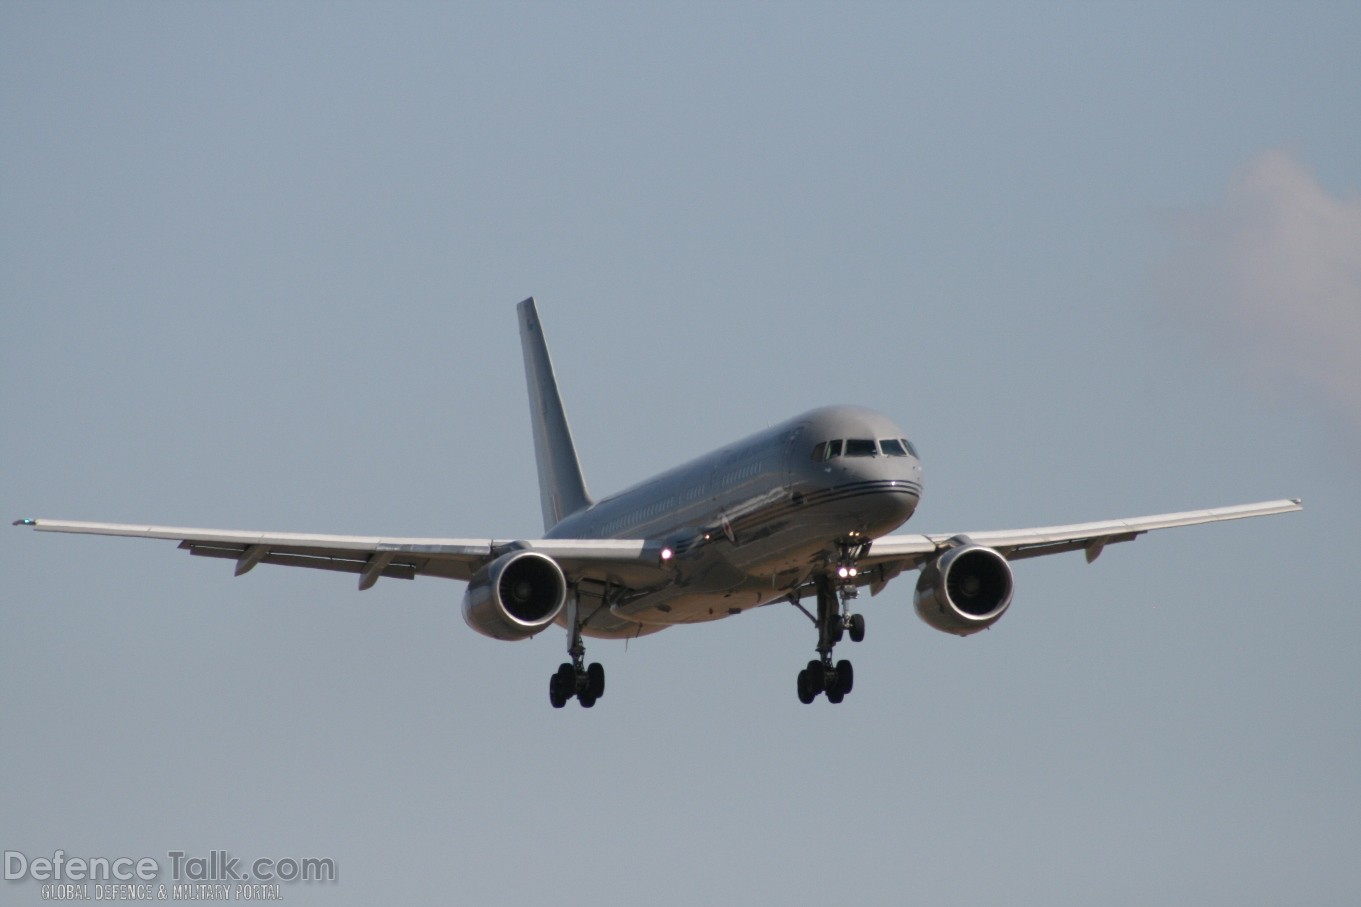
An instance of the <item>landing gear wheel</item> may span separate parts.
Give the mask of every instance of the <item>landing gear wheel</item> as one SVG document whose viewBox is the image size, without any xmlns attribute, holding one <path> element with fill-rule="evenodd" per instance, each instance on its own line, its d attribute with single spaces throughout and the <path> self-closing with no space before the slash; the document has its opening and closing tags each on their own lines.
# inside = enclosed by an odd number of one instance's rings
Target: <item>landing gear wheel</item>
<svg viewBox="0 0 1361 907">
<path fill-rule="evenodd" d="M 837 680 L 836 685 L 837 692 L 842 696 L 850 693 L 853 689 L 854 677 L 852 664 L 847 660 L 842 660 L 837 663 L 836 670 L 836 676 Z"/>
<path fill-rule="evenodd" d="M 591 694 L 589 690 L 578 692 L 577 697 L 581 707 L 589 709 L 593 707 L 596 703 L 597 697 Z"/>
<path fill-rule="evenodd" d="M 839 622 L 833 622 L 828 629 L 828 641 L 831 646 L 841 641 L 843 633 L 843 625 Z"/>
<path fill-rule="evenodd" d="M 813 702 L 817 694 L 813 689 L 811 684 L 808 669 L 800 670 L 798 677 L 798 684 L 797 688 L 799 701 L 806 705 Z"/>
<path fill-rule="evenodd" d="M 586 670 L 587 682 L 586 691 L 594 701 L 603 695 L 605 688 L 605 674 L 603 666 L 598 663 L 591 663 Z"/>
<path fill-rule="evenodd" d="M 556 673 L 550 676 L 549 687 L 550 702 L 553 708 L 560 709 L 564 707 L 568 698 L 561 685 L 559 675 Z"/>
<path fill-rule="evenodd" d="M 565 705 L 566 701 L 576 695 L 576 675 L 573 666 L 569 663 L 562 663 L 559 668 L 550 678 L 549 688 L 550 702 L 554 708 L 561 708 Z"/>
<path fill-rule="evenodd" d="M 826 667 L 821 661 L 815 660 L 810 660 L 805 672 L 808 678 L 809 688 L 814 696 L 822 692 L 826 689 Z"/>
<path fill-rule="evenodd" d="M 834 704 L 838 704 L 843 701 L 844 695 L 839 689 L 830 689 L 826 691 L 826 696 L 829 702 Z"/>
<path fill-rule="evenodd" d="M 858 643 L 863 641 L 865 633 L 865 621 L 863 615 L 857 613 L 850 616 L 848 630 L 851 641 Z"/>
</svg>

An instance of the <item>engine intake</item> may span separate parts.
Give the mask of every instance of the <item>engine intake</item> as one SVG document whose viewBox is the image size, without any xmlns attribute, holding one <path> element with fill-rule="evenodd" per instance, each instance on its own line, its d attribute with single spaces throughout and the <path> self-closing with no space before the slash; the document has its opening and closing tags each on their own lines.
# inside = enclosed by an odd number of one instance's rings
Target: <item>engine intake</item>
<svg viewBox="0 0 1361 907">
<path fill-rule="evenodd" d="M 566 578 L 556 562 L 545 555 L 530 551 L 515 551 L 503 555 L 481 569 L 469 582 L 463 600 L 462 609 L 465 623 L 481 634 L 501 640 L 521 640 L 531 637 L 553 622 L 565 604 L 567 592 Z"/>
<path fill-rule="evenodd" d="M 948 551 L 922 569 L 913 598 L 918 616 L 934 629 L 961 636 L 966 636 L 989 627 L 998 620 L 1011 604 L 1013 580 L 1009 563 L 998 551 L 980 545 L 966 544 Z"/>
</svg>

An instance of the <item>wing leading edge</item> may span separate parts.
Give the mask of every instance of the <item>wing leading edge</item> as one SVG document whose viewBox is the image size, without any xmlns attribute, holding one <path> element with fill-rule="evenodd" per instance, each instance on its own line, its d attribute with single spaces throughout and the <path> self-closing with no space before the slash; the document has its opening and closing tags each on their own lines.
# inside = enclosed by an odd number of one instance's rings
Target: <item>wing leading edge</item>
<svg viewBox="0 0 1361 907">
<path fill-rule="evenodd" d="M 871 583 L 876 593 L 890 578 L 906 570 L 916 569 L 942 551 L 960 544 L 973 543 L 995 549 L 1010 561 L 1077 550 L 1085 550 L 1088 562 L 1094 561 L 1108 544 L 1130 541 L 1149 531 L 1278 514 L 1302 510 L 1300 499 L 1283 499 L 1258 503 L 1113 520 L 1024 529 L 938 534 L 899 535 L 883 537 L 873 542 L 870 551 L 859 563 L 873 576 Z"/>
<path fill-rule="evenodd" d="M 581 540 L 517 540 L 380 537 L 229 530 L 23 518 L 14 522 L 40 531 L 171 540 L 193 555 L 236 560 L 236 575 L 244 574 L 261 562 L 360 574 L 359 589 L 370 589 L 380 577 L 414 579 L 419 574 L 468 581 L 480 568 L 503 553 L 528 548 L 550 555 L 571 573 L 583 578 L 625 577 L 642 585 L 659 577 L 662 543 L 637 539 Z"/>
</svg>

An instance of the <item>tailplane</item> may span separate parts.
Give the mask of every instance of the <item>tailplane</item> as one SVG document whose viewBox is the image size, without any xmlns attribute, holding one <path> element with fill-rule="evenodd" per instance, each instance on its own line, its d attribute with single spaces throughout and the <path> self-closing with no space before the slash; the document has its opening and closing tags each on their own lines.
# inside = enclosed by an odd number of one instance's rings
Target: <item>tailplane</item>
<svg viewBox="0 0 1361 907">
<path fill-rule="evenodd" d="M 545 531 L 550 530 L 565 517 L 589 506 L 592 502 L 586 487 L 545 340 L 542 333 L 533 297 L 518 303 L 517 309 L 531 412 L 531 418 Z"/>
</svg>

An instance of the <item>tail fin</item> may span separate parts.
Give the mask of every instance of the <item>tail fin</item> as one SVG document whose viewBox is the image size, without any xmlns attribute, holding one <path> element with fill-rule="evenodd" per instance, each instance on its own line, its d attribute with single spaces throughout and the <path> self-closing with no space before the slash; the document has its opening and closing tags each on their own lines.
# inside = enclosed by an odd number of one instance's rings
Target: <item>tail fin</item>
<svg viewBox="0 0 1361 907">
<path fill-rule="evenodd" d="M 534 300 L 531 296 L 517 305 L 529 399 L 542 511 L 546 531 L 551 529 L 565 517 L 590 505 L 592 501 L 586 488 L 546 344 L 540 326 Z"/>
</svg>

